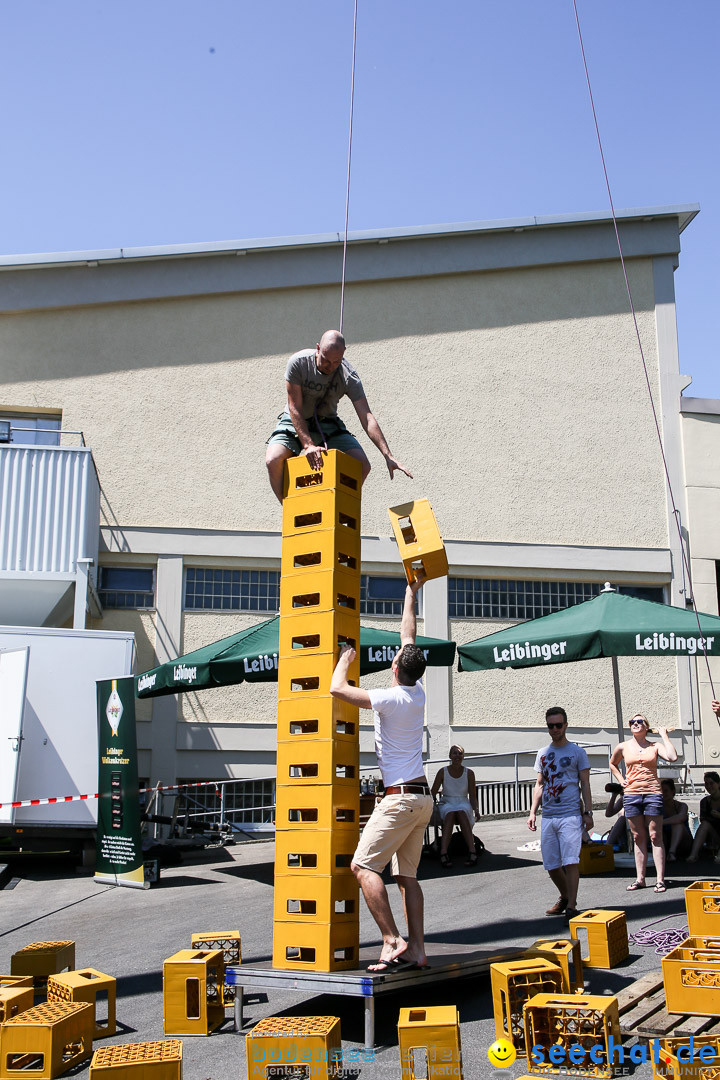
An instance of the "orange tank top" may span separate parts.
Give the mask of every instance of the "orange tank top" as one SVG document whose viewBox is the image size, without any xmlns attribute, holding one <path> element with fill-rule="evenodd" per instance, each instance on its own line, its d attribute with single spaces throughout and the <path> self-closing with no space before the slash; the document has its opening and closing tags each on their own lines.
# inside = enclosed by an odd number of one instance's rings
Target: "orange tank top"
<svg viewBox="0 0 720 1080">
<path fill-rule="evenodd" d="M 661 793 L 662 789 L 657 774 L 657 763 L 658 749 L 657 744 L 651 744 L 644 749 L 638 747 L 634 744 L 626 745 L 623 755 L 626 766 L 626 775 L 627 783 L 625 789 L 626 793 Z"/>
</svg>

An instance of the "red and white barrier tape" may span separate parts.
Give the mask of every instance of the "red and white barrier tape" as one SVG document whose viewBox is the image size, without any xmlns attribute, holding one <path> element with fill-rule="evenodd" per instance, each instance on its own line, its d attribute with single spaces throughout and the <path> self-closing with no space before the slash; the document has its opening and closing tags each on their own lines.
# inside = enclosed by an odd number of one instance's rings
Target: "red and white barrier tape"
<svg viewBox="0 0 720 1080">
<path fill-rule="evenodd" d="M 0 809 L 45 805 L 92 800 L 100 797 L 99 793 L 92 794 L 72 795 L 61 797 L 53 797 L 41 799 L 34 799 L 0 803 Z M 189 784 L 171 785 L 158 785 L 148 788 L 139 789 L 137 794 L 159 791 L 165 791 L 178 790 L 203 786 L 215 786 L 217 798 L 220 794 L 216 781 L 208 781 L 206 782 L 194 782 Z"/>
</svg>

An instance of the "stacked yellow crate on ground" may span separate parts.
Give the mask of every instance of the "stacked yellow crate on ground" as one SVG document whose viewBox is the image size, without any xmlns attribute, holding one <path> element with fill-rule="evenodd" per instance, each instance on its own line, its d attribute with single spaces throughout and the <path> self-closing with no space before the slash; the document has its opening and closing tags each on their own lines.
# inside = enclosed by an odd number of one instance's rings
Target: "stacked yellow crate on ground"
<svg viewBox="0 0 720 1080">
<path fill-rule="evenodd" d="M 357 708 L 333 700 L 328 689 L 341 646 L 349 644 L 359 653 L 349 672 L 349 682 L 359 685 L 361 469 L 357 460 L 334 450 L 324 455 L 322 469 L 313 470 L 304 456 L 287 461 L 283 505 L 277 759 L 275 885 L 273 967 L 327 972 L 358 967 L 359 935 L 358 889 L 349 864 L 359 836 L 359 725 Z"/>
</svg>

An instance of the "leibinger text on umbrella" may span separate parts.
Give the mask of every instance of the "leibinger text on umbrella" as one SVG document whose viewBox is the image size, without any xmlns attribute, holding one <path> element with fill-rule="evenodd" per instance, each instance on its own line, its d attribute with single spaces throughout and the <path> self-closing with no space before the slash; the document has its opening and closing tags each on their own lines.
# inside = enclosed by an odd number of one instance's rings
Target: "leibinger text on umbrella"
<svg viewBox="0 0 720 1080">
<path fill-rule="evenodd" d="M 259 671 L 266 671 L 278 670 L 278 655 L 274 653 L 271 655 L 265 654 L 251 660 L 247 658 L 244 659 L 244 667 L 245 673 L 255 673 Z"/>
<path fill-rule="evenodd" d="M 402 646 L 384 646 L 374 649 L 368 646 L 368 661 L 371 663 L 392 661 L 401 650 Z M 422 649 L 425 660 L 427 660 L 429 655 L 429 649 Z"/>
<path fill-rule="evenodd" d="M 194 682 L 197 678 L 197 666 L 190 667 L 185 665 L 179 665 L 173 668 L 173 678 L 177 681 L 182 681 L 190 683 Z"/>
<path fill-rule="evenodd" d="M 142 675 L 138 680 L 138 691 L 142 691 L 146 689 L 150 689 L 154 687 L 157 677 L 157 672 L 151 675 L 147 674 Z"/>
<path fill-rule="evenodd" d="M 546 643 L 539 645 L 532 645 L 526 641 L 524 645 L 511 643 L 508 648 L 500 649 L 495 646 L 493 650 L 494 659 L 496 663 L 509 663 L 517 660 L 534 659 L 541 659 L 548 662 L 554 657 L 564 656 L 567 645 L 566 641 Z"/>
<path fill-rule="evenodd" d="M 700 651 L 711 651 L 715 637 L 690 637 L 678 636 L 671 632 L 667 634 L 655 632 L 650 636 L 643 637 L 639 634 L 635 634 L 635 645 L 637 651 L 659 651 L 684 652 L 693 655 Z"/>
</svg>

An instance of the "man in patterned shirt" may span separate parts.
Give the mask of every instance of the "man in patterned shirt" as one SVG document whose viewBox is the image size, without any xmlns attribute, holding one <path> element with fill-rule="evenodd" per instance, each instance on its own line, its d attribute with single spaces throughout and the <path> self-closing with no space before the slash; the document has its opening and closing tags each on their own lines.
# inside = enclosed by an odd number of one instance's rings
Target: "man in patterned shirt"
<svg viewBox="0 0 720 1080">
<path fill-rule="evenodd" d="M 545 912 L 551 916 L 565 914 L 569 919 L 577 915 L 577 894 L 579 882 L 579 863 L 583 829 L 592 829 L 591 797 L 589 779 L 590 768 L 587 754 L 583 748 L 567 740 L 567 714 L 562 707 L 552 707 L 546 711 L 546 722 L 552 743 L 538 751 L 535 763 L 537 779 L 533 793 L 531 809 L 527 824 L 530 831 L 536 831 L 536 814 L 542 800 L 541 850 L 544 866 L 560 894 L 555 904 Z"/>
</svg>

